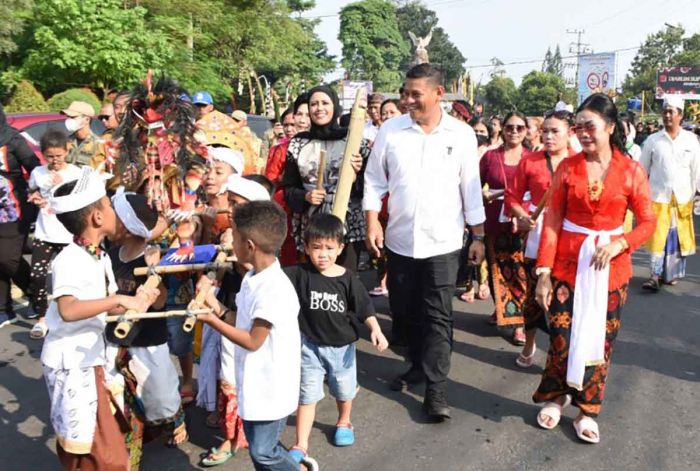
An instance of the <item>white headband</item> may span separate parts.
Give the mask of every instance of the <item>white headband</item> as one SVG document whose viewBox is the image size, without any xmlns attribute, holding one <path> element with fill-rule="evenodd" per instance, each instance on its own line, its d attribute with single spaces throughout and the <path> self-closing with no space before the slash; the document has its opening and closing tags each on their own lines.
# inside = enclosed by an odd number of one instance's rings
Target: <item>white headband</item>
<svg viewBox="0 0 700 471">
<path fill-rule="evenodd" d="M 270 195 L 264 186 L 252 180 L 250 180 L 239 175 L 231 175 L 227 181 L 226 187 L 227 191 L 234 193 L 250 201 L 270 201 Z"/>
<path fill-rule="evenodd" d="M 678 108 L 682 112 L 684 109 L 684 99 L 677 95 L 669 94 L 665 94 L 663 102 L 663 108 L 670 106 L 671 107 Z"/>
<path fill-rule="evenodd" d="M 50 206 L 54 213 L 59 214 L 75 211 L 84 208 L 106 196 L 105 181 L 113 176 L 107 173 L 101 174 L 86 166 L 78 179 L 70 181 L 78 181 L 70 194 L 58 197 L 54 196 L 55 190 L 52 193 L 50 199 Z M 60 188 L 62 184 L 55 189 Z"/>
<path fill-rule="evenodd" d="M 118 217 L 130 233 L 148 240 L 151 238 L 152 232 L 145 225 L 136 214 L 133 208 L 127 199 L 127 195 L 136 193 L 128 193 L 124 192 L 124 187 L 120 186 L 112 198 L 112 202 L 116 213 Z"/>
<path fill-rule="evenodd" d="M 209 154 L 213 160 L 224 162 L 232 167 L 236 173 L 241 174 L 244 168 L 244 158 L 241 153 L 232 149 L 225 147 L 213 147 L 209 146 L 208 149 Z"/>
</svg>

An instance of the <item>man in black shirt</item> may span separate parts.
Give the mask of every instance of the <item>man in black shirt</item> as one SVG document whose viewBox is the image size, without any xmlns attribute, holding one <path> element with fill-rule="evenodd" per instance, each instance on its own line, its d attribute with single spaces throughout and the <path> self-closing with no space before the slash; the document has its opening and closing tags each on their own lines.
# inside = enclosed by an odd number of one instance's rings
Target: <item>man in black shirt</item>
<svg viewBox="0 0 700 471">
<path fill-rule="evenodd" d="M 300 462 L 307 456 L 309 435 L 314 421 L 316 403 L 323 398 L 324 376 L 328 377 L 329 392 L 335 397 L 339 413 L 334 440 L 335 446 L 348 446 L 354 444 L 354 432 L 350 419 L 352 401 L 356 393 L 357 385 L 354 342 L 359 339 L 359 324 L 364 323 L 370 330 L 372 343 L 381 352 L 389 345 L 377 322 L 372 304 L 366 290 L 356 275 L 335 263 L 343 249 L 344 231 L 343 223 L 336 217 L 330 214 L 318 214 L 310 219 L 304 238 L 305 247 L 310 263 L 285 269 L 298 294 L 300 305 L 299 323 L 302 336 L 301 389 L 297 418 L 297 443 L 290 450 L 291 457 Z"/>
</svg>

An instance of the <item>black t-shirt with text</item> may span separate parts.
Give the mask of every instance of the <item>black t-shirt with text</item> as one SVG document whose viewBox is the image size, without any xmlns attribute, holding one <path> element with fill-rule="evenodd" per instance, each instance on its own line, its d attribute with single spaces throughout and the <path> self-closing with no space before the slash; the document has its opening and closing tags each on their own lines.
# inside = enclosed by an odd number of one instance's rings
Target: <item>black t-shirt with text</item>
<svg viewBox="0 0 700 471">
<path fill-rule="evenodd" d="M 302 334 L 318 345 L 338 347 L 348 345 L 358 340 L 360 324 L 374 314 L 374 307 L 365 287 L 354 273 L 347 271 L 342 275 L 334 277 L 324 276 L 311 263 L 285 268 L 285 272 L 295 287 L 300 303 L 299 326 Z"/>
<path fill-rule="evenodd" d="M 159 319 L 146 319 L 135 322 L 126 338 L 118 339 L 114 333 L 117 323 L 108 323 L 105 331 L 107 340 L 111 343 L 121 346 L 143 347 L 160 345 L 167 342 L 168 334 L 166 317 Z M 148 266 L 143 255 L 128 262 L 122 262 L 119 256 L 120 246 L 111 248 L 108 252 L 112 263 L 112 267 L 118 288 L 118 294 L 132 296 L 136 294 L 136 289 L 146 281 L 147 276 L 136 276 L 132 273 L 135 268 Z"/>
</svg>

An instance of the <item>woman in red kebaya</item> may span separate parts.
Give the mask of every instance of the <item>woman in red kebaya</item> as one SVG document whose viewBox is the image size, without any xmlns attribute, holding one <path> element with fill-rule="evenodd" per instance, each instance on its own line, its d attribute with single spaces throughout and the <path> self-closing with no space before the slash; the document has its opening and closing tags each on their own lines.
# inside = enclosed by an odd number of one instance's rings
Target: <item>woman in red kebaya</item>
<svg viewBox="0 0 700 471">
<path fill-rule="evenodd" d="M 573 114 L 567 111 L 548 112 L 542 124 L 540 133 L 544 149 L 521 159 L 512 185 L 507 189 L 505 197 L 506 212 L 514 218 L 518 232 L 527 235 L 524 253 L 528 287 L 523 310 L 525 325 L 526 342 L 516 361 L 517 365 L 524 368 L 530 367 L 533 363 L 536 350 L 535 339 L 538 327 L 548 332 L 543 310 L 537 303 L 534 296 L 537 279 L 534 272 L 543 220 L 543 213 L 540 209 L 539 217 L 533 220 L 532 216 L 539 206 L 546 203 L 546 193 L 551 185 L 552 176 L 561 161 L 571 154 L 568 147 L 570 129 L 573 124 Z"/>
<path fill-rule="evenodd" d="M 572 403 L 581 410 L 574 422 L 575 433 L 583 441 L 597 444 L 601 438 L 595 419 L 601 410 L 613 343 L 620 328 L 620 315 L 627 296 L 627 285 L 632 274 L 631 253 L 650 237 L 655 228 L 656 220 L 652 211 L 649 186 L 644 169 L 636 162 L 624 155 L 625 145 L 617 109 L 611 99 L 605 94 L 595 94 L 588 97 L 579 107 L 576 114 L 576 133 L 584 151 L 563 161 L 554 176 L 538 253 L 536 299 L 549 315 L 550 345 L 545 368 L 538 388 L 532 397 L 536 403 L 546 402 L 537 417 L 538 424 L 545 429 L 552 429 L 558 424 L 564 407 Z M 632 208 L 638 224 L 631 232 L 624 234 L 623 225 L 627 207 Z"/>
<path fill-rule="evenodd" d="M 280 253 L 280 262 L 282 266 L 290 266 L 297 263 L 297 253 L 292 234 L 292 228 L 291 224 L 292 214 L 284 198 L 284 191 L 280 184 L 283 176 L 289 140 L 297 133 L 308 130 L 309 125 L 308 112 L 308 95 L 304 92 L 295 100 L 293 109 L 288 109 L 282 114 L 281 119 L 284 131 L 284 137 L 282 141 L 271 148 L 268 157 L 265 175 L 277 189 L 273 195 L 273 199 L 284 209 L 287 215 L 288 232 Z"/>
<path fill-rule="evenodd" d="M 512 184 L 518 169 L 519 162 L 530 153 L 523 146 L 527 128 L 527 119 L 520 112 L 511 112 L 505 117 L 503 129 L 504 144 L 500 147 L 486 152 L 480 161 L 480 174 L 482 184 L 488 185 L 488 189 L 485 193 L 486 231 L 486 253 L 491 283 L 491 290 L 495 305 L 494 319 L 499 327 L 513 327 L 513 342 L 519 345 L 525 344 L 524 323 L 522 308 L 526 293 L 527 285 L 523 256 L 524 243 L 522 234 L 513 231 L 511 220 L 504 206 L 504 193 Z"/>
</svg>

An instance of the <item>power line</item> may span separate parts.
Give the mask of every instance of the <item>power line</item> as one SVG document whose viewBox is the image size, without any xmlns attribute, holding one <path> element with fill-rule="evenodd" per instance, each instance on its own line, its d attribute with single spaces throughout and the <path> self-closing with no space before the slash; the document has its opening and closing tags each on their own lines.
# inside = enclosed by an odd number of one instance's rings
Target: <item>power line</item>
<svg viewBox="0 0 700 471">
<path fill-rule="evenodd" d="M 526 60 L 520 61 L 516 61 L 499 64 L 499 66 L 518 65 L 529 64 L 534 63 L 538 63 L 542 62 L 542 57 L 537 59 Z M 465 66 L 466 69 L 489 68 L 493 67 L 493 64 L 489 63 L 490 64 L 483 64 L 472 66 Z M 605 52 L 620 52 L 634 50 L 641 48 L 639 46 L 617 49 L 610 51 Z M 562 59 L 568 59 L 577 58 L 579 55 L 563 56 Z"/>
</svg>

